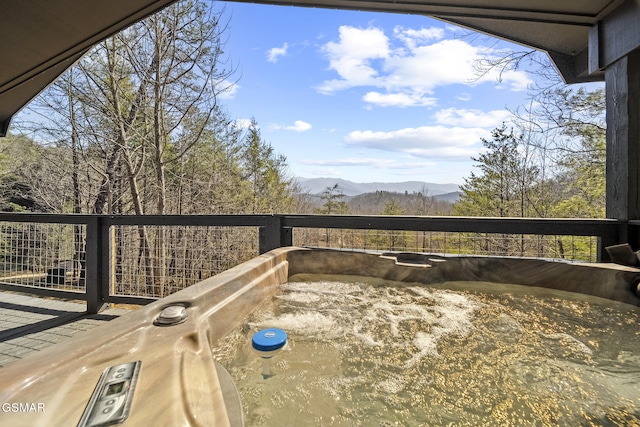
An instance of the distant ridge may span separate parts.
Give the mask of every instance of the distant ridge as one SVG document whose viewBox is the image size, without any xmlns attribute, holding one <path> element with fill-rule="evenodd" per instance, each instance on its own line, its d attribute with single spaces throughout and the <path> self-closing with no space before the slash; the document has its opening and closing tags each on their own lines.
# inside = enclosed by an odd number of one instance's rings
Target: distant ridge
<svg viewBox="0 0 640 427">
<path fill-rule="evenodd" d="M 296 177 L 295 179 L 303 189 L 311 194 L 320 194 L 328 187 L 332 187 L 337 183 L 340 190 L 347 196 L 356 196 L 362 194 L 378 191 L 384 191 L 402 193 L 406 192 L 411 193 L 422 192 L 424 187 L 428 190 L 426 195 L 435 196 L 450 193 L 455 193 L 460 191 L 459 185 L 450 183 L 446 184 L 441 184 L 418 181 L 411 181 L 388 183 L 382 182 L 358 183 L 338 178 L 310 178 Z"/>
</svg>

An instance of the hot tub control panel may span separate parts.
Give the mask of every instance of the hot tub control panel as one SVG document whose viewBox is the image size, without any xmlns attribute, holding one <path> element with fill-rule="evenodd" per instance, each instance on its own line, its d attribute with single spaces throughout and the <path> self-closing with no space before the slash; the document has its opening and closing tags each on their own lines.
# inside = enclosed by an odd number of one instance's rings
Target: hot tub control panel
<svg viewBox="0 0 640 427">
<path fill-rule="evenodd" d="M 112 366 L 105 369 L 92 395 L 80 421 L 77 427 L 93 427 L 106 426 L 121 423 L 128 417 L 141 363 L 139 360 L 134 362 Z"/>
</svg>

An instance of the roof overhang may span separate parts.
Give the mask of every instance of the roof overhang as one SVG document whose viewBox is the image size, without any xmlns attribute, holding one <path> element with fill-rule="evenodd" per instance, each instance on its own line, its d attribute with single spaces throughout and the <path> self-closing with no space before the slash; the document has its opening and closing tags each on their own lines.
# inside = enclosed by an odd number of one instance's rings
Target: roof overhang
<svg viewBox="0 0 640 427">
<path fill-rule="evenodd" d="M 424 15 L 517 43 L 535 49 L 547 52 L 567 83 L 577 83 L 604 80 L 603 73 L 598 69 L 589 71 L 589 45 L 590 33 L 595 26 L 626 3 L 634 3 L 637 7 L 638 0 L 452 0 L 254 0 L 233 0 L 257 3 L 372 11 Z"/>
<path fill-rule="evenodd" d="M 0 18 L 0 40 L 2 56 L 0 63 L 0 136 L 4 136 L 8 129 L 11 117 L 78 60 L 95 44 L 172 3 L 176 0 L 120 0 L 98 1 L 74 0 L 4 0 L 2 4 L 2 14 Z"/>
<path fill-rule="evenodd" d="M 446 0 L 262 0 L 235 0 L 267 4 L 415 14 L 429 16 L 547 52 L 567 83 L 585 82 L 603 79 L 602 69 L 622 55 L 640 46 L 640 7 L 637 0 Z M 0 63 L 0 135 L 6 134 L 12 116 L 22 108 L 98 42 L 170 4 L 175 0 L 121 0 L 99 1 L 73 0 L 5 0 L 2 5 L 0 36 L 3 57 Z M 617 40 L 613 43 L 604 43 L 605 40 Z"/>
</svg>

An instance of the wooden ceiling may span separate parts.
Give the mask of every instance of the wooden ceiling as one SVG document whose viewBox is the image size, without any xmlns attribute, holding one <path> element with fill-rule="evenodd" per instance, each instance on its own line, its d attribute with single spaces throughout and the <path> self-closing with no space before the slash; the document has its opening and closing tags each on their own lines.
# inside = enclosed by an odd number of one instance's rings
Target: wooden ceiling
<svg viewBox="0 0 640 427">
<path fill-rule="evenodd" d="M 637 8 L 637 0 L 371 0 L 246 0 L 253 3 L 418 14 L 429 16 L 476 30 L 548 52 L 567 82 L 602 80 L 600 53 L 592 47 L 603 34 L 593 29 L 626 8 Z M 120 0 L 98 1 L 76 0 L 3 0 L 0 33 L 2 56 L 0 63 L 0 136 L 6 133 L 12 116 L 59 76 L 95 44 L 122 29 L 170 4 L 175 0 Z"/>
</svg>

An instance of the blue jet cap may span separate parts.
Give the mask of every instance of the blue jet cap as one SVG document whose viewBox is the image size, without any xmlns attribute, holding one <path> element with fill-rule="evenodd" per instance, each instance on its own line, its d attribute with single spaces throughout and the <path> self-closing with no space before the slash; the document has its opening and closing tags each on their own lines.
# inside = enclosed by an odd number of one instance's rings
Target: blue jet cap
<svg viewBox="0 0 640 427">
<path fill-rule="evenodd" d="M 287 339 L 287 335 L 285 331 L 277 328 L 266 328 L 268 329 L 261 330 L 254 334 L 252 341 L 252 345 L 255 350 L 262 351 L 273 351 L 278 350 L 285 346 Z"/>
</svg>

